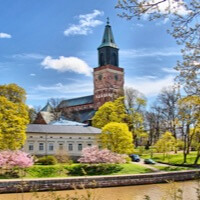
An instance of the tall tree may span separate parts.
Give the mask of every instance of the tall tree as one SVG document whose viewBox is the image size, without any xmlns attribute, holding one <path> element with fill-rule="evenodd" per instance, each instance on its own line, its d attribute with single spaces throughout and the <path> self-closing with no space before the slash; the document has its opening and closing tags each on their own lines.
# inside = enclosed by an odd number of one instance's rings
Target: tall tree
<svg viewBox="0 0 200 200">
<path fill-rule="evenodd" d="M 133 140 L 132 133 L 128 130 L 128 126 L 124 123 L 111 122 L 109 123 L 103 127 L 102 132 L 100 136 L 100 141 L 101 143 L 103 148 L 106 148 L 112 151 L 113 152 L 123 154 L 129 154 L 133 152 Z"/>
<path fill-rule="evenodd" d="M 120 97 L 113 102 L 107 102 L 101 106 L 97 112 L 95 114 L 92 120 L 93 127 L 94 126 L 98 128 L 102 128 L 107 124 L 110 122 L 126 122 L 127 118 L 128 118 L 127 115 L 124 102 L 124 98 L 122 97 Z"/>
<path fill-rule="evenodd" d="M 159 152 L 163 153 L 163 159 L 165 158 L 168 153 L 169 152 L 173 150 L 174 150 L 176 140 L 175 139 L 172 134 L 173 133 L 167 132 L 166 131 L 156 143 L 155 146 L 158 151 Z"/>
<path fill-rule="evenodd" d="M 180 99 L 179 88 L 176 88 L 176 86 L 171 86 L 173 87 L 164 88 L 158 97 L 158 101 L 160 105 L 162 114 L 162 120 L 163 118 L 165 122 L 164 122 L 166 127 L 165 128 L 166 130 L 164 131 L 168 131 L 172 133 L 175 138 L 177 138 L 177 127 L 179 126 L 178 121 L 178 100 Z"/>
<path fill-rule="evenodd" d="M 21 148 L 23 145 L 25 141 L 26 137 L 26 125 L 28 124 L 29 120 L 28 112 L 28 108 L 25 103 L 26 95 L 26 91 L 15 84 L 9 84 L 7 85 L 1 85 L 0 88 L 0 149 L 12 149 L 12 150 Z"/>
<path fill-rule="evenodd" d="M 128 115 L 127 121 L 126 121 L 129 127 L 129 129 L 133 134 L 135 145 L 138 146 L 140 142 L 141 143 L 144 138 L 146 138 L 147 134 L 144 129 L 144 117 L 146 102 L 145 96 L 143 94 L 136 90 L 130 87 L 126 87 L 125 90 L 125 102 L 126 108 Z"/>
<path fill-rule="evenodd" d="M 188 96 L 179 100 L 179 113 L 180 117 L 181 127 L 184 143 L 184 149 L 183 151 L 184 161 L 182 162 L 186 163 L 187 161 L 187 156 L 189 152 L 189 150 L 191 146 L 192 141 L 191 134 L 191 129 L 192 127 L 194 131 L 199 125 L 200 117 L 200 97 L 198 96 Z"/>
</svg>

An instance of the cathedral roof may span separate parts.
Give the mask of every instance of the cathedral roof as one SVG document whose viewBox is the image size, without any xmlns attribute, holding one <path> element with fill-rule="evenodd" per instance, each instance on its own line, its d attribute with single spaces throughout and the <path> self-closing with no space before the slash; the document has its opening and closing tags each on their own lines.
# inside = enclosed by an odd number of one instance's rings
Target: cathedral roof
<svg viewBox="0 0 200 200">
<path fill-rule="evenodd" d="M 115 42 L 114 37 L 112 31 L 112 29 L 109 23 L 109 21 L 107 21 L 107 25 L 105 27 L 104 33 L 102 41 L 102 43 L 98 48 L 98 49 L 104 47 L 109 47 L 118 48 Z"/>
<path fill-rule="evenodd" d="M 52 107 L 49 102 L 44 106 L 46 107 L 42 108 L 40 112 L 51 112 L 52 111 Z"/>
<path fill-rule="evenodd" d="M 59 108 L 67 107 L 76 106 L 80 105 L 93 103 L 93 95 L 89 95 L 91 96 L 87 96 L 76 98 L 64 100 L 59 104 Z"/>
</svg>

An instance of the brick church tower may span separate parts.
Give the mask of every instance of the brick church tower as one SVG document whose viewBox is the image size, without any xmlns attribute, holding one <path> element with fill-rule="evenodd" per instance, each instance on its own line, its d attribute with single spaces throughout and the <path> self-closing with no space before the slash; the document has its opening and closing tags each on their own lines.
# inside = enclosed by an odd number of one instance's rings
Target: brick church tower
<svg viewBox="0 0 200 200">
<path fill-rule="evenodd" d="M 115 43 L 111 27 L 109 23 L 109 21 L 107 21 L 107 25 L 105 27 L 104 33 L 101 45 L 98 48 L 98 56 L 99 66 L 95 68 L 94 69 L 93 75 L 94 79 L 94 107 L 95 111 L 97 109 L 107 101 L 111 101 L 117 98 L 118 96 L 123 94 L 124 76 L 124 69 L 119 67 L 118 48 L 116 44 Z"/>
</svg>

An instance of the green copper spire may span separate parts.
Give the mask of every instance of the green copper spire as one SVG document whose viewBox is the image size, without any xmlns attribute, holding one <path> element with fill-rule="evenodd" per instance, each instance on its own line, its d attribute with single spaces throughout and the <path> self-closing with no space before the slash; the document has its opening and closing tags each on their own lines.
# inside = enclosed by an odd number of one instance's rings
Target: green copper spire
<svg viewBox="0 0 200 200">
<path fill-rule="evenodd" d="M 107 18 L 107 25 L 105 27 L 104 33 L 102 41 L 102 43 L 98 48 L 98 49 L 104 47 L 109 47 L 118 48 L 116 44 L 115 43 L 112 31 L 109 20 L 109 18 Z"/>
</svg>

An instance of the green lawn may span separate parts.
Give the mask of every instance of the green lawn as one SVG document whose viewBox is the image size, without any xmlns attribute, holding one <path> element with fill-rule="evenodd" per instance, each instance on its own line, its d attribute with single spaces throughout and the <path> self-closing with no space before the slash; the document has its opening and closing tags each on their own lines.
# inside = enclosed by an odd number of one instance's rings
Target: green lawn
<svg viewBox="0 0 200 200">
<path fill-rule="evenodd" d="M 78 175 L 78 172 L 76 175 L 76 171 L 72 172 L 75 174 L 73 175 L 69 175 L 69 169 L 72 168 L 78 167 L 81 165 L 79 164 L 63 165 L 59 164 L 57 165 L 50 165 L 46 166 L 40 165 L 35 165 L 26 169 L 26 173 L 24 174 L 23 178 L 36 178 L 55 177 L 72 177 Z M 132 174 L 138 174 L 152 172 L 152 170 L 143 166 L 140 166 L 136 164 L 128 163 L 130 164 L 118 164 L 113 166 L 117 166 L 117 169 L 114 169 L 113 171 L 112 167 L 108 169 L 105 170 L 101 168 L 100 168 L 96 170 L 100 170 L 96 173 L 90 175 L 113 175 Z M 7 177 L 1 174 L 0 179 L 10 178 L 12 177 Z M 94 172 L 90 170 L 90 173 Z M 84 174 L 87 175 L 88 177 L 88 174 Z M 23 174 L 21 173 L 20 173 L 21 175 Z M 79 170 L 80 172 L 80 167 Z"/>
<path fill-rule="evenodd" d="M 113 174 L 119 174 L 117 175 L 122 174 L 138 174 L 152 172 L 152 170 L 143 166 L 141 166 L 137 164 L 132 164 L 133 163 L 129 164 L 122 164 L 120 165 L 124 168 L 122 170 L 116 173 Z"/>
<path fill-rule="evenodd" d="M 163 162 L 171 164 L 182 164 L 183 162 L 183 153 L 171 154 L 169 154 L 164 160 L 163 158 L 163 154 L 161 153 L 154 153 L 153 158 L 151 158 L 158 162 Z M 187 157 L 187 164 L 193 164 L 195 160 L 196 156 L 196 152 L 190 152 L 190 153 Z M 146 155 L 148 154 L 144 155 L 143 154 L 142 158 L 150 158 L 150 155 Z M 198 164 L 200 164 L 200 160 L 199 159 Z"/>
</svg>

